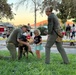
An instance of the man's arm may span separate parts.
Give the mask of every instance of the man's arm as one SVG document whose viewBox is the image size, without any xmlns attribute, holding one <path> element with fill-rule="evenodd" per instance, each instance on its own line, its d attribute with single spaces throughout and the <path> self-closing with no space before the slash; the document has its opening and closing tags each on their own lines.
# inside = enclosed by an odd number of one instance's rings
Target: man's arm
<svg viewBox="0 0 76 75">
<path fill-rule="evenodd" d="M 29 44 L 29 43 L 22 41 L 19 39 L 16 40 L 20 43 L 28 46 Z"/>
<path fill-rule="evenodd" d="M 22 32 L 20 30 L 17 36 L 17 41 L 20 43 L 28 46 L 30 44 L 26 42 L 20 40 L 20 38 L 22 34 Z"/>
</svg>

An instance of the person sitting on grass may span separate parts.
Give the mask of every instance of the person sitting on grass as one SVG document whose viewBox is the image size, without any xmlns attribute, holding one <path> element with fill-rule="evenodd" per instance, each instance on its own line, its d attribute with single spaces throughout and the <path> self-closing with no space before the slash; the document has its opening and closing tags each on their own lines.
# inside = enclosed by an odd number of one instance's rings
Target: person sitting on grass
<svg viewBox="0 0 76 75">
<path fill-rule="evenodd" d="M 71 36 L 70 41 L 70 46 L 74 46 L 75 45 L 74 42 L 73 36 Z"/>
<path fill-rule="evenodd" d="M 40 32 L 37 28 L 34 32 L 35 37 L 34 38 L 35 47 L 37 58 L 40 59 L 41 58 L 40 51 L 41 50 L 43 49 L 42 44 L 42 38 L 40 34 Z"/>
</svg>

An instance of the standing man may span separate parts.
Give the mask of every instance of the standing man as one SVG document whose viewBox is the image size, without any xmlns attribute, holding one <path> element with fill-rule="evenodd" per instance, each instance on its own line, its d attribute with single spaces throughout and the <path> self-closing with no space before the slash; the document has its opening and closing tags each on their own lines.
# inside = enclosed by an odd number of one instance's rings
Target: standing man
<svg viewBox="0 0 76 75">
<path fill-rule="evenodd" d="M 25 26 L 20 27 L 22 28 L 17 28 L 13 30 L 9 37 L 7 38 L 6 43 L 7 49 L 9 50 L 11 57 L 6 57 L 0 56 L 0 58 L 12 58 L 10 59 L 15 60 L 17 57 L 16 46 L 17 48 L 19 43 L 20 43 L 25 45 L 29 47 L 30 49 L 30 45 L 26 42 L 22 41 L 19 39 L 24 32 L 26 32 L 28 27 L 24 25 Z"/>
<path fill-rule="evenodd" d="M 50 63 L 50 49 L 53 45 L 55 43 L 59 52 L 59 51 L 62 57 L 63 61 L 64 64 L 68 64 L 69 63 L 69 60 L 68 60 L 67 56 L 64 50 L 64 48 L 62 47 L 62 43 L 61 42 L 58 42 L 56 40 L 58 36 L 56 33 L 58 30 L 60 30 L 60 25 L 58 19 L 56 15 L 54 15 L 54 13 L 52 13 L 53 9 L 52 7 L 47 7 L 45 12 L 46 12 L 46 15 L 48 16 L 48 39 L 47 39 L 47 42 L 45 47 L 45 63 L 48 64 Z M 56 30 L 54 31 L 54 30 Z M 56 32 L 55 32 L 56 31 Z"/>
</svg>

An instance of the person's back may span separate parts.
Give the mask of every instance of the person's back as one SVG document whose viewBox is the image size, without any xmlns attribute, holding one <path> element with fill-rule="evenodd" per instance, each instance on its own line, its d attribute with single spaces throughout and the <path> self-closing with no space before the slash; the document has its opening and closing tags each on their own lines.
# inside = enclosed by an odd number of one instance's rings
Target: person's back
<svg viewBox="0 0 76 75">
<path fill-rule="evenodd" d="M 53 16 L 54 28 L 55 29 L 60 29 L 60 24 L 56 15 L 54 14 L 50 14 Z"/>
<path fill-rule="evenodd" d="M 48 34 L 53 34 L 54 33 L 54 29 L 56 31 L 60 30 L 60 25 L 57 16 L 53 13 L 49 15 L 49 17 L 48 17 L 48 30 L 49 31 Z M 52 29 L 51 29 L 51 26 L 52 26 Z M 50 20 L 52 20 L 52 22 Z M 51 22 L 52 24 L 50 24 Z M 52 31 L 51 31 L 52 30 Z"/>
<path fill-rule="evenodd" d="M 14 29 L 6 41 L 8 43 L 14 43 L 17 47 L 18 44 L 17 39 L 18 35 L 21 35 L 22 31 L 20 28 L 15 28 L 17 29 Z"/>
</svg>

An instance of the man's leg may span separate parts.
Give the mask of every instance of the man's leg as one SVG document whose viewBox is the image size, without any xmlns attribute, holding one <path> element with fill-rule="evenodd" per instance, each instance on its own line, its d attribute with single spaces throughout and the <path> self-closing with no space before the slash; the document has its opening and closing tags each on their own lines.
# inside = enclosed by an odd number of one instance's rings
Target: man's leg
<svg viewBox="0 0 76 75">
<path fill-rule="evenodd" d="M 61 55 L 64 63 L 67 64 L 69 63 L 69 61 L 65 51 L 63 47 L 61 42 L 56 42 L 56 44 L 57 48 Z"/>
<path fill-rule="evenodd" d="M 13 43 L 9 43 L 8 42 L 7 47 L 10 53 L 12 59 L 15 60 L 17 58 L 17 54 L 15 45 Z"/>
<path fill-rule="evenodd" d="M 18 59 L 19 61 L 22 57 L 23 47 L 21 46 L 22 47 L 18 47 Z"/>
<path fill-rule="evenodd" d="M 47 41 L 45 48 L 45 63 L 48 64 L 50 63 L 50 49 L 53 45 L 54 44 L 57 37 L 57 35 L 49 35 Z"/>
</svg>

